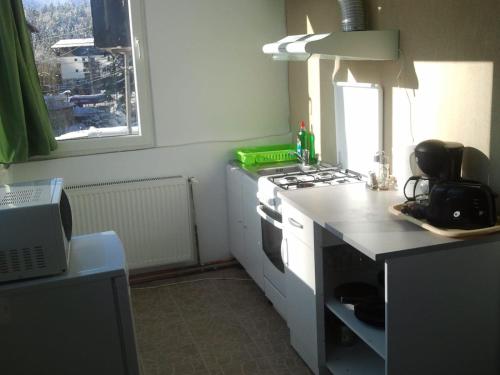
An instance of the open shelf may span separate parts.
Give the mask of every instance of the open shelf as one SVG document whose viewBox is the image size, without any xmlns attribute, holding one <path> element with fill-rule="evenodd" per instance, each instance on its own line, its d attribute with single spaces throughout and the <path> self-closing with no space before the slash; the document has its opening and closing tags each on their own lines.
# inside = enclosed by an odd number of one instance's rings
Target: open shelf
<svg viewBox="0 0 500 375">
<path fill-rule="evenodd" d="M 381 358 L 363 342 L 359 341 L 352 346 L 346 347 L 339 346 L 330 349 L 327 353 L 327 367 L 332 374 L 337 375 L 385 375 L 385 361 Z"/>
<path fill-rule="evenodd" d="M 354 311 L 345 306 L 336 299 L 332 297 L 326 301 L 326 307 L 357 335 L 383 359 L 386 359 L 386 339 L 385 330 L 380 328 L 374 327 L 361 321 L 354 315 Z"/>
</svg>

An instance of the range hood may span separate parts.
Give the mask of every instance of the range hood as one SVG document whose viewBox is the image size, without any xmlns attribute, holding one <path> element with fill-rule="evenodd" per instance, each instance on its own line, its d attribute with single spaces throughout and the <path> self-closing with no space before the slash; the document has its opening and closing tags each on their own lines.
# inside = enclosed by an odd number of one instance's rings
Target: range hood
<svg viewBox="0 0 500 375">
<path fill-rule="evenodd" d="M 288 36 L 274 43 L 264 45 L 262 50 L 266 54 L 272 55 L 273 59 L 289 61 L 291 60 L 304 61 L 313 55 L 318 55 L 324 59 L 334 59 L 338 57 L 342 59 L 351 60 L 396 60 L 399 55 L 399 30 L 373 30 L 369 31 L 336 32 L 324 34 L 308 34 Z"/>
</svg>

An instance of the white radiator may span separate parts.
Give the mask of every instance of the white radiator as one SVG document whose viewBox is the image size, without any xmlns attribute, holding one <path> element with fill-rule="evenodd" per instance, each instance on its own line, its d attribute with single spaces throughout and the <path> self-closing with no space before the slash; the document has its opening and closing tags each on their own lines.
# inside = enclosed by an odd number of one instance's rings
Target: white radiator
<svg viewBox="0 0 500 375">
<path fill-rule="evenodd" d="M 129 269 L 136 269 L 180 263 L 193 263 L 197 260 L 194 242 L 194 227 L 192 217 L 192 203 L 188 178 L 182 177 L 156 178 L 67 186 L 65 190 L 70 200 L 73 216 L 73 235 L 113 230 L 118 234 L 124 245 Z"/>
</svg>

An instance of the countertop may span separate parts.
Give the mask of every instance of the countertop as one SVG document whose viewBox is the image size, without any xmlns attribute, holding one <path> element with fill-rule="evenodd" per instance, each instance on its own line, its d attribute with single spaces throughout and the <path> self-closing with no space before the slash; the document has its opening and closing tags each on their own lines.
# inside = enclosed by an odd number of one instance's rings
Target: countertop
<svg viewBox="0 0 500 375">
<path fill-rule="evenodd" d="M 243 164 L 237 160 L 232 160 L 228 163 L 233 167 L 235 167 L 240 169 L 247 175 L 251 178 L 257 181 L 260 176 L 259 177 L 258 170 L 258 166 L 248 166 Z"/>
<path fill-rule="evenodd" d="M 454 239 L 437 235 L 393 215 L 388 212 L 388 207 L 406 201 L 400 191 L 374 191 L 367 189 L 363 182 L 358 184 L 340 185 L 279 192 L 279 197 L 309 217 L 318 224 L 372 259 L 378 261 L 393 257 L 413 254 L 467 245 L 472 241 L 481 242 L 500 241 L 500 234 L 464 239 Z"/>
<path fill-rule="evenodd" d="M 69 282 L 73 283 L 86 282 L 90 279 L 94 280 L 99 279 L 106 279 L 119 276 L 125 276 L 127 267 L 122 243 L 115 232 L 111 231 L 96 233 L 78 236 L 73 237 L 70 244 L 69 261 L 69 266 L 66 272 L 58 275 L 48 276 L 22 280 L 15 280 L 0 284 L 0 292 L 25 288 L 29 286 L 45 287 L 49 287 Z"/>
<path fill-rule="evenodd" d="M 264 164 L 246 165 L 237 160 L 231 160 L 229 163 L 230 166 L 236 167 L 242 170 L 246 174 L 254 180 L 258 180 L 260 177 L 280 173 L 278 172 L 274 172 L 274 169 L 279 168 L 295 167 L 299 167 L 301 165 L 295 161 L 288 161 Z M 261 173 L 266 170 L 273 170 L 273 173 Z"/>
</svg>

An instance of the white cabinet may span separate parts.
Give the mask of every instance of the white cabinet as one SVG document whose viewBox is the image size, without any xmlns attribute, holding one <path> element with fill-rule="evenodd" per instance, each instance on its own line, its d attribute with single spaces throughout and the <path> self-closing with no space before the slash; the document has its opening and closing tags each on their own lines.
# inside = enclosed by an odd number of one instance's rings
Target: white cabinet
<svg viewBox="0 0 500 375">
<path fill-rule="evenodd" d="M 314 372 L 318 374 L 318 352 L 316 280 L 315 260 L 313 239 L 314 235 L 313 222 L 291 206 L 285 203 L 282 207 L 284 228 L 283 233 L 283 256 L 285 260 L 285 267 L 287 299 L 287 321 L 290 331 L 291 344 L 302 358 Z"/>
<path fill-rule="evenodd" d="M 239 168 L 229 165 L 227 169 L 228 214 L 229 226 L 229 238 L 230 250 L 233 255 L 240 263 L 259 286 L 264 291 L 263 262 L 263 253 L 261 241 L 261 229 L 260 218 L 256 211 L 258 201 L 256 196 L 258 187 L 257 182 L 247 175 Z"/>
<path fill-rule="evenodd" d="M 243 208 L 242 199 L 243 195 L 242 184 L 242 173 L 237 167 L 228 166 L 226 176 L 227 185 L 228 215 L 229 242 L 230 250 L 233 256 L 245 267 L 246 262 L 244 248 L 244 235 L 243 212 Z"/>
<path fill-rule="evenodd" d="M 258 200 L 256 196 L 258 187 L 256 181 L 244 174 L 242 180 L 243 200 L 242 198 L 243 206 L 244 240 L 244 249 L 247 260 L 246 270 L 251 276 L 261 289 L 264 289 L 263 262 L 263 256 L 261 228 L 261 222 L 256 210 L 258 204 Z"/>
</svg>

